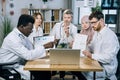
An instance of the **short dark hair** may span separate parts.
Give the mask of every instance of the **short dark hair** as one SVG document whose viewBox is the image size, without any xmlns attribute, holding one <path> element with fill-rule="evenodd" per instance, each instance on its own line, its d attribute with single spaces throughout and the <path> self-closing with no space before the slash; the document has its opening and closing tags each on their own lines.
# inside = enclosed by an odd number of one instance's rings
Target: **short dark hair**
<svg viewBox="0 0 120 80">
<path fill-rule="evenodd" d="M 34 24 L 34 20 L 35 21 L 33 17 L 27 14 L 22 14 L 19 18 L 18 22 L 17 27 L 22 26 L 20 25 L 27 26 L 29 24 L 27 23 L 31 23 Z"/>
<path fill-rule="evenodd" d="M 94 11 L 96 12 L 92 12 L 89 17 L 89 21 L 90 20 L 93 18 L 95 18 L 99 20 L 102 18 L 104 19 L 104 14 L 100 11 Z"/>
</svg>

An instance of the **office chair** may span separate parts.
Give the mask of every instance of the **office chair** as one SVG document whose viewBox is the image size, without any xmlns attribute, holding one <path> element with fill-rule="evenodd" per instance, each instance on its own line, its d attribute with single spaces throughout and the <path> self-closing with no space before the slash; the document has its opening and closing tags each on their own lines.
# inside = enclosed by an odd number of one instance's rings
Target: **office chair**
<svg viewBox="0 0 120 80">
<path fill-rule="evenodd" d="M 120 48 L 117 55 L 118 65 L 116 75 L 118 80 L 120 80 Z"/>
<path fill-rule="evenodd" d="M 13 66 L 11 65 L 16 64 L 16 62 L 13 62 L 9 63 L 0 63 L 0 77 L 4 78 L 6 80 L 21 80 L 21 76 L 20 76 L 19 72 L 18 72 L 12 67 L 9 66 Z"/>
<path fill-rule="evenodd" d="M 120 80 L 120 48 L 117 55 L 118 65 L 116 75 L 117 76 L 117 80 Z M 120 33 L 116 33 L 116 34 L 118 38 L 120 44 Z"/>
</svg>

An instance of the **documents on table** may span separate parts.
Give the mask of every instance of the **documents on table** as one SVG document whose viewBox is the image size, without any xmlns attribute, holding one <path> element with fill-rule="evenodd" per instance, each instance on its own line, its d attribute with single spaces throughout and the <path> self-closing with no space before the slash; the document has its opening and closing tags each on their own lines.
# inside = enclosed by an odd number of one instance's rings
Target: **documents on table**
<svg viewBox="0 0 120 80">
<path fill-rule="evenodd" d="M 36 47 L 42 45 L 43 45 L 49 42 L 53 42 L 54 40 L 54 36 L 38 36 L 33 38 L 34 43 L 34 47 Z"/>
<path fill-rule="evenodd" d="M 80 56 L 84 56 L 82 52 L 82 51 L 86 49 L 87 39 L 88 36 L 86 35 L 80 34 L 76 34 L 73 44 L 72 49 L 80 49 Z"/>
</svg>

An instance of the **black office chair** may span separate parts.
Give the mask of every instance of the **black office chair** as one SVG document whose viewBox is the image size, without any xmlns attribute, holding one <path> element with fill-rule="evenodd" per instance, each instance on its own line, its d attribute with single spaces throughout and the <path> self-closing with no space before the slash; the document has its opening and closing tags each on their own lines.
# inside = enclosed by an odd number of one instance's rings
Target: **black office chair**
<svg viewBox="0 0 120 80">
<path fill-rule="evenodd" d="M 120 48 L 117 55 L 118 64 L 117 73 L 116 71 L 117 80 L 120 80 Z M 116 34 L 118 38 L 120 44 L 120 33 L 116 33 Z"/>
<path fill-rule="evenodd" d="M 116 74 L 117 78 L 117 80 L 120 80 L 120 48 L 117 55 L 118 62 L 118 66 Z"/>
<path fill-rule="evenodd" d="M 11 66 L 15 64 L 16 64 L 16 62 L 13 62 L 9 63 L 0 63 L 0 77 L 4 78 L 6 80 L 21 80 L 21 76 L 20 76 L 19 72 L 17 72 L 13 67 L 9 67 Z"/>
</svg>

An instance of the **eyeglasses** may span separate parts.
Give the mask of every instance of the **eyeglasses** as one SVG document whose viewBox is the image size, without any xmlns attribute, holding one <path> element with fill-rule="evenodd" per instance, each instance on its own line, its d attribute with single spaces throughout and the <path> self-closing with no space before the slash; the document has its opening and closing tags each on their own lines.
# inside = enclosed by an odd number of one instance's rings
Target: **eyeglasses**
<svg viewBox="0 0 120 80">
<path fill-rule="evenodd" d="M 95 21 L 89 23 L 91 24 L 94 24 L 98 22 L 99 20 Z"/>
</svg>

